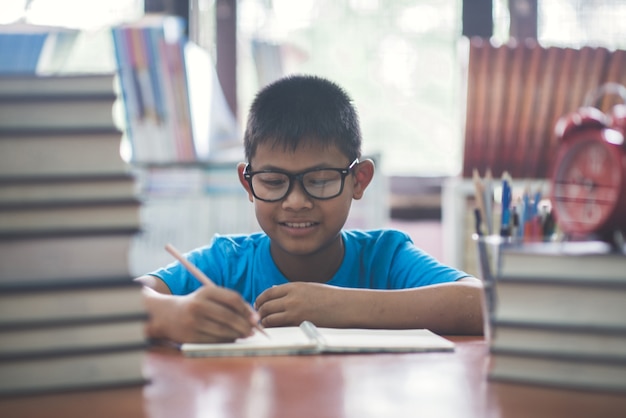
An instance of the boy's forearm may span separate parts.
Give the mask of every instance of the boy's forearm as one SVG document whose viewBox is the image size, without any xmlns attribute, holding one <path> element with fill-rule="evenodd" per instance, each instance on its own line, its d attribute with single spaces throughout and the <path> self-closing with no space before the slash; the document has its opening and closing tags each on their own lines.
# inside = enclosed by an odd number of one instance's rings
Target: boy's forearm
<svg viewBox="0 0 626 418">
<path fill-rule="evenodd" d="M 134 279 L 143 285 L 143 289 L 144 303 L 149 315 L 148 321 L 146 321 L 145 332 L 147 338 L 154 339 L 168 339 L 161 320 L 162 312 L 169 311 L 167 297 L 171 295 L 169 289 L 162 280 L 154 276 L 146 275 Z"/>
<path fill-rule="evenodd" d="M 172 297 L 171 295 L 163 294 L 145 285 L 144 284 L 143 292 L 145 305 L 149 315 L 145 328 L 145 333 L 148 338 L 156 340 L 165 339 L 171 339 L 171 336 L 166 333 L 164 324 L 162 320 L 163 313 L 166 312 L 171 311 L 172 308 L 167 306 L 169 301 L 167 299 Z"/>
<path fill-rule="evenodd" d="M 159 293 L 168 294 L 172 294 L 169 288 L 160 278 L 153 276 L 149 275 L 145 275 L 134 279 L 135 281 L 140 283 L 144 286 L 153 289 Z"/>
<path fill-rule="evenodd" d="M 482 293 L 480 282 L 464 281 L 410 289 L 389 291 L 350 289 L 348 294 L 342 295 L 345 311 L 343 317 L 345 321 L 341 326 L 348 327 L 379 328 L 426 328 L 440 334 L 453 335 L 481 335 L 483 331 L 483 324 L 481 303 Z"/>
</svg>

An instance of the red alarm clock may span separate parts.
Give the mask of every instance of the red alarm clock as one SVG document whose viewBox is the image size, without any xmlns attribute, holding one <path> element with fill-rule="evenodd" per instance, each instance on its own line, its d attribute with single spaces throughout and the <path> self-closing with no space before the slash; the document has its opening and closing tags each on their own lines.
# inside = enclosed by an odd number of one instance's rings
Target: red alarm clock
<svg viewBox="0 0 626 418">
<path fill-rule="evenodd" d="M 556 126 L 556 134 L 560 142 L 552 173 L 551 201 L 557 224 L 564 233 L 573 236 L 593 236 L 613 242 L 616 233 L 626 234 L 626 146 L 624 137 L 626 130 L 626 105 L 621 104 L 614 107 L 609 115 L 596 108 L 588 106 L 561 118 Z"/>
</svg>

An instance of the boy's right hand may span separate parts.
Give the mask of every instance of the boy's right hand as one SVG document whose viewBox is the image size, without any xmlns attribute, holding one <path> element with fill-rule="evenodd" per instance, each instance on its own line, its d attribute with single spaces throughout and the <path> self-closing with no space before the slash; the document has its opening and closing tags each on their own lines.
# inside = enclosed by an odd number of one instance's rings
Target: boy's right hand
<svg viewBox="0 0 626 418">
<path fill-rule="evenodd" d="M 215 286 L 211 287 L 205 286 L 190 294 L 182 296 L 177 296 L 160 293 L 148 287 L 144 287 L 147 308 L 150 316 L 147 327 L 148 338 L 166 339 L 181 343 L 200 343 L 229 342 L 241 337 L 246 337 L 253 334 L 253 325 L 258 319 L 256 314 L 237 292 L 224 288 Z"/>
</svg>

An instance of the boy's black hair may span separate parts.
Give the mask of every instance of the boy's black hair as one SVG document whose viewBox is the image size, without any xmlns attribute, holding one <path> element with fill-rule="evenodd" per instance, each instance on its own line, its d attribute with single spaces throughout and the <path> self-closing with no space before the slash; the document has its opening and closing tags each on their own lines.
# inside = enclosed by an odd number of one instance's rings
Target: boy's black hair
<svg viewBox="0 0 626 418">
<path fill-rule="evenodd" d="M 289 150 L 294 150 L 305 141 L 313 141 L 327 147 L 335 145 L 352 161 L 361 156 L 361 143 L 362 139 L 358 116 L 351 99 L 345 91 L 333 82 L 317 76 L 298 75 L 283 78 L 268 85 L 259 92 L 251 105 L 244 137 L 245 156 L 248 163 L 255 154 L 258 145 L 263 143 Z"/>
</svg>

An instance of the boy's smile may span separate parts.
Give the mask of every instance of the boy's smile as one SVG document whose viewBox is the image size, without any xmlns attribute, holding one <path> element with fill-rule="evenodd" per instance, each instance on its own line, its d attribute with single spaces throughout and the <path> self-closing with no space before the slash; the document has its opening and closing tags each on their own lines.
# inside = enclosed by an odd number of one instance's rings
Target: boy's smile
<svg viewBox="0 0 626 418">
<path fill-rule="evenodd" d="M 290 280 L 301 280 L 308 274 L 302 270 L 303 262 L 314 270 L 324 266 L 334 266 L 335 270 L 339 267 L 343 258 L 343 245 L 340 234 L 348 216 L 353 198 L 359 200 L 368 181 L 359 182 L 358 165 L 345 177 L 343 190 L 338 196 L 325 200 L 313 198 L 304 191 L 300 181 L 294 180 L 290 191 L 283 199 L 273 202 L 267 202 L 255 198 L 250 188 L 250 184 L 243 178 L 244 165 L 239 165 L 240 180 L 255 206 L 256 216 L 260 226 L 271 239 L 271 252 L 276 264 Z M 304 141 L 295 150 L 273 147 L 268 143 L 260 144 L 250 162 L 249 171 L 278 170 L 293 174 L 313 169 L 323 168 L 346 169 L 352 162 L 336 147 L 324 147 L 316 144 L 312 141 Z M 290 265 L 300 265 L 298 277 L 287 274 Z M 363 166 L 368 166 L 372 162 L 368 161 Z"/>
</svg>

